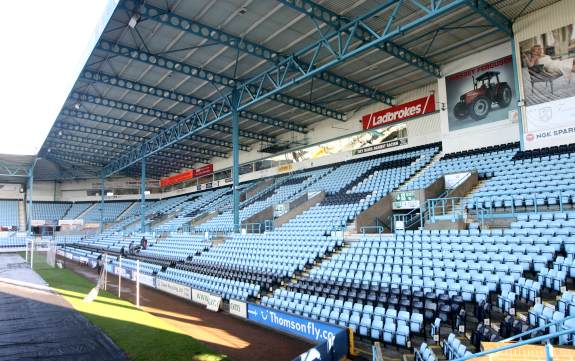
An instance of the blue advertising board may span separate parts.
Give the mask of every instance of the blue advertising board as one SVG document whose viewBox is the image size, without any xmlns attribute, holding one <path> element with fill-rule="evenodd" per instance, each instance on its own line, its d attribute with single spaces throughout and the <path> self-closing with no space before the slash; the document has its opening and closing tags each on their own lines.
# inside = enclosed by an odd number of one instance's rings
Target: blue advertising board
<svg viewBox="0 0 575 361">
<path fill-rule="evenodd" d="M 334 360 L 346 355 L 348 350 L 347 331 L 340 327 L 322 322 L 305 318 L 300 316 L 290 314 L 258 305 L 249 303 L 247 313 L 248 319 L 259 324 L 285 332 L 294 335 L 308 339 L 318 344 L 318 346 L 301 355 L 298 359 L 307 361 L 322 360 Z"/>
</svg>

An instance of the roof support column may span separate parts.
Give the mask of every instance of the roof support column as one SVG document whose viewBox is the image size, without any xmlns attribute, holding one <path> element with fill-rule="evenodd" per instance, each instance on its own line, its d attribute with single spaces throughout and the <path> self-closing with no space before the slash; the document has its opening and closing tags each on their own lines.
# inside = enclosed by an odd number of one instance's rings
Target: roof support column
<svg viewBox="0 0 575 361">
<path fill-rule="evenodd" d="M 100 206 L 100 219 L 99 234 L 103 233 L 104 227 L 104 202 L 105 184 L 105 180 L 104 176 L 101 176 L 100 181 L 100 191 L 101 195 Z"/>
<path fill-rule="evenodd" d="M 520 143 L 520 149 L 521 151 L 525 150 L 524 145 L 523 113 L 524 101 L 520 96 L 521 92 L 520 91 L 519 78 L 520 68 L 518 62 L 521 60 L 517 59 L 516 45 L 515 40 L 513 35 L 511 38 L 512 57 L 514 80 L 514 91 L 516 95 L 517 100 L 517 104 L 515 104 L 518 114 L 519 139 Z"/>
<path fill-rule="evenodd" d="M 27 194 L 28 200 L 27 221 L 27 231 L 28 235 L 32 235 L 32 212 L 33 202 L 32 198 L 33 194 L 33 167 L 31 167 L 28 172 L 28 185 Z"/>
<path fill-rule="evenodd" d="M 140 229 L 143 234 L 145 231 L 145 199 L 146 177 L 146 159 L 144 156 L 141 161 L 141 168 L 140 191 L 141 200 L 140 205 Z"/>
<path fill-rule="evenodd" d="M 233 223 L 235 233 L 240 233 L 239 202 L 239 189 L 238 191 L 239 183 L 239 116 L 237 107 L 239 103 L 239 93 L 235 88 L 232 93 L 232 102 L 231 106 L 232 118 L 232 133 L 233 155 L 232 159 L 233 161 L 232 173 L 233 183 Z"/>
</svg>

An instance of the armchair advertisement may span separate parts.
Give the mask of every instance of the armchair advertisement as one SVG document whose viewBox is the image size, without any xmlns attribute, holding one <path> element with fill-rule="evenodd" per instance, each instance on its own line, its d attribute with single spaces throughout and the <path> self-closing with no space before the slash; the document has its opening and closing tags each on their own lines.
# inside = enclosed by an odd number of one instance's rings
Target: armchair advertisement
<svg viewBox="0 0 575 361">
<path fill-rule="evenodd" d="M 526 118 L 524 131 L 525 149 L 533 149 L 575 142 L 575 81 L 574 77 L 575 71 L 575 33 L 573 25 L 568 25 L 539 35 L 520 42 L 522 73 L 526 110 Z"/>
</svg>

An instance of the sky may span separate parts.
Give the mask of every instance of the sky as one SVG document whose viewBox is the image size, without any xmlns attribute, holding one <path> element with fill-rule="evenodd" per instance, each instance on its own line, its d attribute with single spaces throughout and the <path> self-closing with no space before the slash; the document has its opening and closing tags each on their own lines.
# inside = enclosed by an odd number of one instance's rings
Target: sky
<svg viewBox="0 0 575 361">
<path fill-rule="evenodd" d="M 102 20 L 108 3 L 115 4 L 117 0 L 22 0 L 18 1 L 3 1 L 0 13 L 0 109 L 0 154 L 34 155 L 38 152 L 93 47 L 97 30 L 102 28 Z"/>
</svg>

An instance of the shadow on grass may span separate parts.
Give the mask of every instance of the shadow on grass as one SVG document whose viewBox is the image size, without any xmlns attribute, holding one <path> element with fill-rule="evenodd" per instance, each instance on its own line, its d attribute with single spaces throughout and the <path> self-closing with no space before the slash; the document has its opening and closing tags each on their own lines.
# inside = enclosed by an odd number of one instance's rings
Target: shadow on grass
<svg viewBox="0 0 575 361">
<path fill-rule="evenodd" d="M 128 302 L 117 298 L 108 293 L 102 292 L 94 302 L 88 303 L 83 302 L 83 297 L 90 291 L 93 286 L 89 281 L 69 270 L 51 269 L 41 269 L 37 271 L 49 284 L 56 291 L 87 319 L 104 331 L 119 347 L 123 349 L 131 360 L 138 361 L 190 360 L 205 361 L 212 361 L 227 360 L 226 356 L 213 351 L 207 346 L 162 320 L 142 310 L 136 308 Z"/>
</svg>

